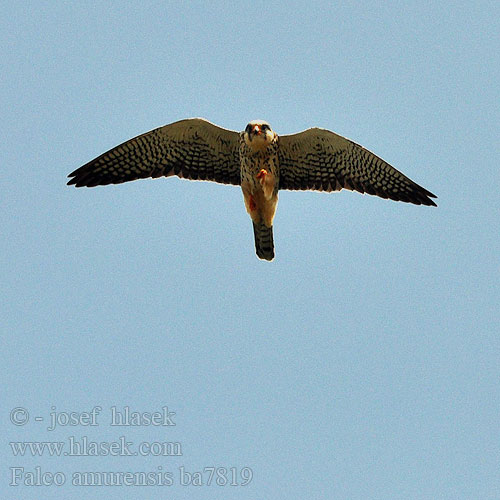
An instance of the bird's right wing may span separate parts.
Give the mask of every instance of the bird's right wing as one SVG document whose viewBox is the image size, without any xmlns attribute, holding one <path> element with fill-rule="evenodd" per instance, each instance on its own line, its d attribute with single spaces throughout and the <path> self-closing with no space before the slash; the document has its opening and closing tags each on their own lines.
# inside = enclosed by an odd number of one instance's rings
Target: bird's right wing
<svg viewBox="0 0 500 500">
<path fill-rule="evenodd" d="M 407 202 L 419 205 L 436 205 L 432 199 L 436 196 L 410 179 L 385 161 L 361 146 L 346 138 L 325 129 L 312 128 L 296 134 L 280 136 L 279 156 L 280 166 L 280 189 L 302 190 L 338 191 L 343 188 L 394 200 Z"/>
<path fill-rule="evenodd" d="M 185 179 L 213 181 L 228 184 L 240 185 L 239 136 L 237 132 L 221 128 L 203 119 L 193 118 L 166 125 L 131 139 L 105 153 L 69 174 L 70 179 L 68 185 L 93 187 L 98 185 L 117 184 L 141 178 L 168 176 L 176 175 Z"/>
</svg>

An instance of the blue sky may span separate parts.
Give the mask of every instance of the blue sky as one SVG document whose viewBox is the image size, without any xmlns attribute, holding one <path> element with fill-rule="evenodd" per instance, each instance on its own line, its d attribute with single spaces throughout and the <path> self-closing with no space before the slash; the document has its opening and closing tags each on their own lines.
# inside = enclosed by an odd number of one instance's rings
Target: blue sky
<svg viewBox="0 0 500 500">
<path fill-rule="evenodd" d="M 4 3 L 0 25 L 3 76 L 0 80 L 1 129 L 2 331 L 2 488 L 11 499 L 275 499 L 436 499 L 500 498 L 498 301 L 499 297 L 498 175 L 499 153 L 499 8 L 497 2 L 241 2 L 165 2 L 84 2 Z M 122 185 L 78 190 L 65 186 L 67 174 L 118 143 L 163 124 L 198 115 L 226 128 L 241 130 L 251 118 L 264 118 L 282 135 L 318 125 L 352 138 L 437 195 L 438 208 L 420 207 L 353 193 L 281 192 L 275 227 L 276 260 L 269 264 L 256 259 L 251 226 L 238 187 L 172 179 L 145 180 Z M 14 456 L 9 442 L 67 442 L 70 436 L 101 442 L 180 442 L 183 456 Z M 78 487 L 70 485 L 74 473 L 86 471 L 172 472 L 173 486 Z M 179 468 L 192 472 L 209 467 L 250 468 L 254 476 L 247 486 L 182 486 Z M 175 413 L 175 426 L 111 427 L 109 423 L 111 406 L 147 413 L 166 407 Z M 10 486 L 13 467 L 65 474 L 63 486 Z M 98 425 L 47 428 L 52 410 L 60 415 L 89 412 L 96 406 L 103 408 Z M 12 425 L 11 409 L 26 408 L 31 419 L 24 425 Z"/>
</svg>

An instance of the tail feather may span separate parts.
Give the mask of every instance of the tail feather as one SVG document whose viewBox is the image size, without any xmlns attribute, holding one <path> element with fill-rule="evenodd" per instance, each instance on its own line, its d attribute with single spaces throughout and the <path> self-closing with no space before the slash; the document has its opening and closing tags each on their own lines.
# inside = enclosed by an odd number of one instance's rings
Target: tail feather
<svg viewBox="0 0 500 500">
<path fill-rule="evenodd" d="M 253 222 L 255 241 L 256 253 L 259 258 L 265 260 L 271 261 L 274 257 L 274 252 L 273 231 L 272 227 L 267 227 L 263 222 L 257 223 Z"/>
</svg>

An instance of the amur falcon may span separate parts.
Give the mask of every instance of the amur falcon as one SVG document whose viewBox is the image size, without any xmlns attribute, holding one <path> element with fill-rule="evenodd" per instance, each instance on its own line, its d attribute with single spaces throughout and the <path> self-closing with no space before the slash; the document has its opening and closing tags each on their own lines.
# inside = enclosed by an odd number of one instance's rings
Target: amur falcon
<svg viewBox="0 0 500 500">
<path fill-rule="evenodd" d="M 264 120 L 252 120 L 241 133 L 224 129 L 200 118 L 191 118 L 169 124 L 133 138 L 103 154 L 71 173 L 68 184 L 78 187 L 117 184 L 142 178 L 178 176 L 185 179 L 210 181 L 241 186 L 246 209 L 253 222 L 256 252 L 259 258 L 270 261 L 274 258 L 273 221 L 277 206 L 279 189 L 300 190 L 339 191 L 344 188 L 389 199 L 421 205 L 436 206 L 433 200 L 436 196 L 411 180 L 379 157 L 352 141 L 325 129 L 311 128 L 295 134 L 278 136 Z"/>
</svg>

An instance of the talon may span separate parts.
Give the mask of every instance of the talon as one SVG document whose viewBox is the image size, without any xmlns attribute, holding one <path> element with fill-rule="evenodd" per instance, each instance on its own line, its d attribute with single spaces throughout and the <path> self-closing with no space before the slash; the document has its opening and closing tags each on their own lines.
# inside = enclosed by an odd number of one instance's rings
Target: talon
<svg viewBox="0 0 500 500">
<path fill-rule="evenodd" d="M 258 174 L 257 174 L 256 178 L 260 180 L 261 178 L 265 178 L 268 174 L 267 170 L 263 169 L 262 168 Z"/>
</svg>

